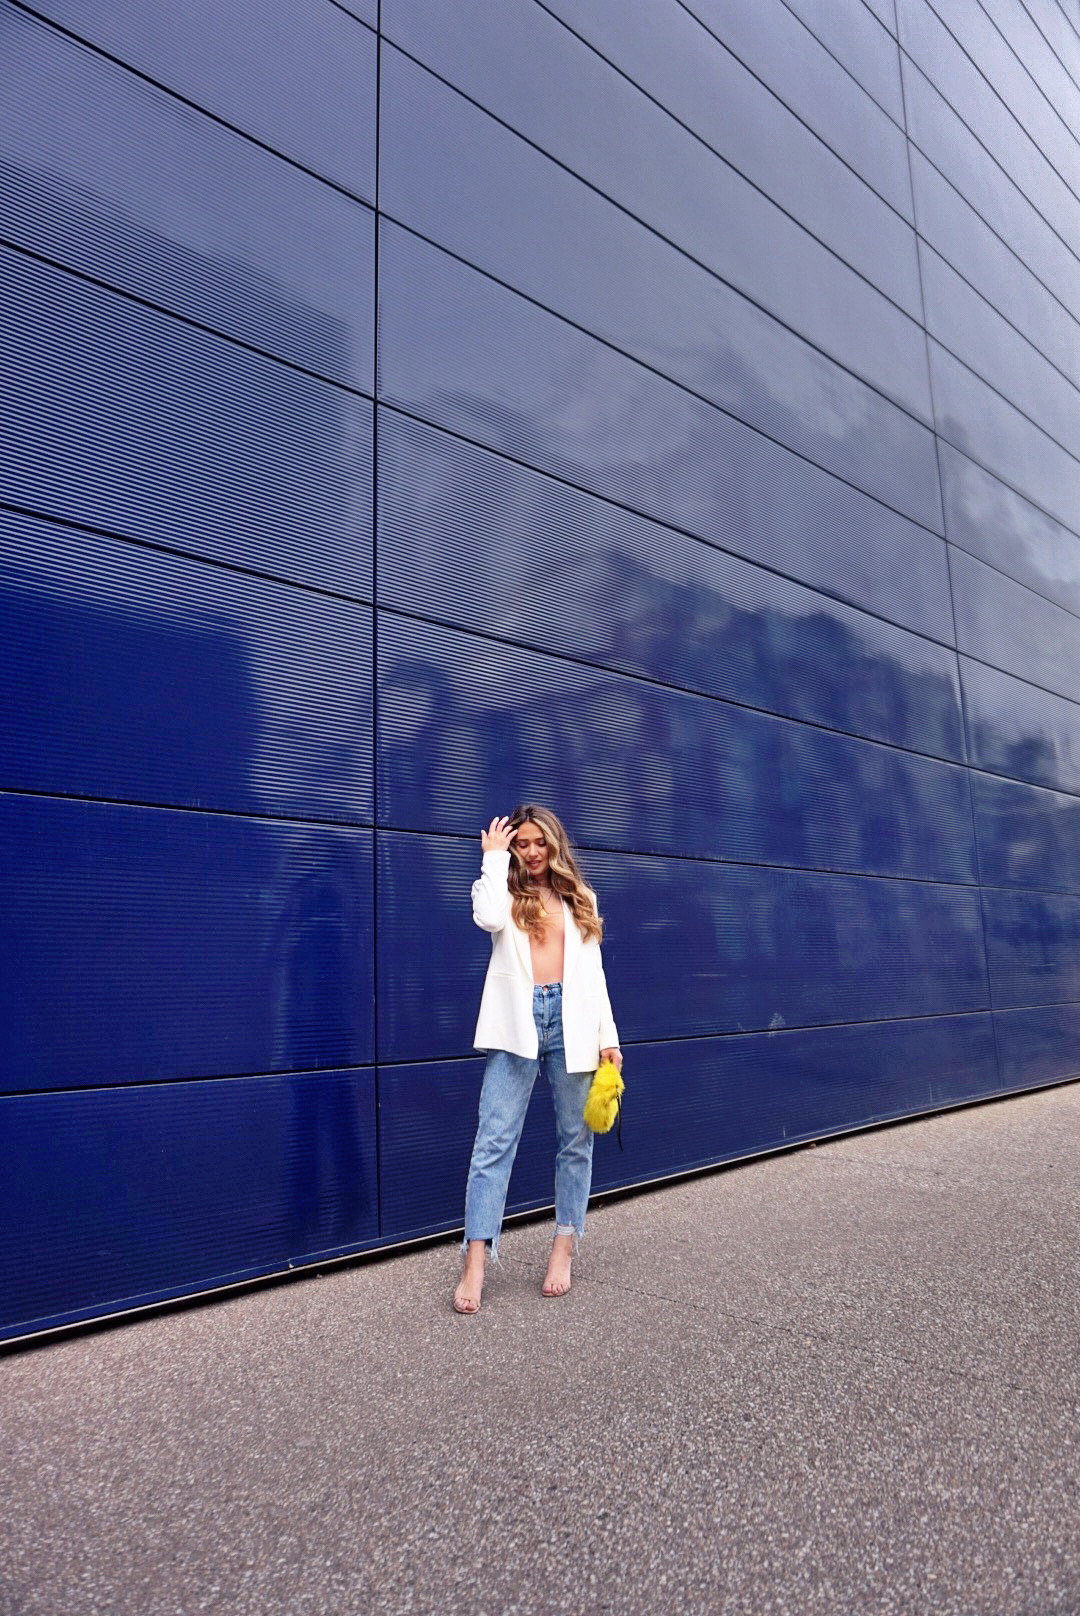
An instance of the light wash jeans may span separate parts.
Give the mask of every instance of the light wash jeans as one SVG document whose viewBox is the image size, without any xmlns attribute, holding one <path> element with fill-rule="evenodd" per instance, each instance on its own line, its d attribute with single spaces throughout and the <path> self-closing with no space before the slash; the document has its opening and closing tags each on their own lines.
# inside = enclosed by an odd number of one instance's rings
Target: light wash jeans
<svg viewBox="0 0 1080 1616">
<path fill-rule="evenodd" d="M 464 1247 L 473 1239 L 490 1240 L 493 1260 L 497 1260 L 499 1239 L 508 1184 L 535 1079 L 542 1063 L 552 1089 L 556 1121 L 555 1209 L 556 1233 L 582 1235 L 591 1182 L 593 1135 L 584 1122 L 583 1109 L 593 1073 L 567 1073 L 564 1054 L 562 1027 L 562 983 L 533 986 L 533 1011 L 538 1034 L 538 1057 L 530 1059 L 500 1050 L 488 1053 L 479 1107 L 479 1123 L 470 1164 L 466 1196 Z"/>
</svg>

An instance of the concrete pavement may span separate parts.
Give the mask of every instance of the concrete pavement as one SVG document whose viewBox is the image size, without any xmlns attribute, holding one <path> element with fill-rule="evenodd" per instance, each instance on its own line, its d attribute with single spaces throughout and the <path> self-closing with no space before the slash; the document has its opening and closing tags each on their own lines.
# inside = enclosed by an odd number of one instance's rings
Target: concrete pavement
<svg viewBox="0 0 1080 1616">
<path fill-rule="evenodd" d="M 570 1298 L 540 1298 L 548 1225 L 510 1227 L 480 1315 L 458 1319 L 448 1305 L 459 1259 L 449 1243 L 69 1339 L 0 1360 L 4 1433 L 0 1610 L 7 1616 L 365 1613 L 663 1616 L 668 1612 L 985 1616 L 1075 1616 L 1080 1610 L 1080 1285 L 1080 1085 L 1070 1085 L 770 1158 L 611 1203 L 593 1212 Z"/>
</svg>

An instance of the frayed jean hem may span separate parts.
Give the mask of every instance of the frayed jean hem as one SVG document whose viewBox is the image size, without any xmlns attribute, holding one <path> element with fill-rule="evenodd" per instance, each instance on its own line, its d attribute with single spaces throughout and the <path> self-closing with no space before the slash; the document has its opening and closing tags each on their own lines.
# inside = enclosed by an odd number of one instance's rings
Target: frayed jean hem
<svg viewBox="0 0 1080 1616">
<path fill-rule="evenodd" d="M 471 1235 L 467 1233 L 463 1236 L 461 1243 L 461 1251 L 463 1256 L 467 1256 L 470 1243 L 475 1240 L 483 1239 L 488 1248 L 493 1266 L 497 1266 L 499 1262 L 499 1248 L 500 1233 L 492 1237 L 488 1236 Z"/>
<path fill-rule="evenodd" d="M 502 1231 L 494 1236 L 471 1235 L 467 1231 L 462 1238 L 460 1248 L 463 1258 L 467 1255 L 471 1241 L 483 1239 L 488 1249 L 493 1266 L 499 1265 L 499 1243 Z M 573 1237 L 573 1250 L 576 1256 L 580 1249 L 580 1243 L 584 1236 L 584 1222 L 580 1226 L 572 1223 L 560 1223 L 556 1221 L 554 1232 L 555 1237 L 568 1235 Z"/>
</svg>

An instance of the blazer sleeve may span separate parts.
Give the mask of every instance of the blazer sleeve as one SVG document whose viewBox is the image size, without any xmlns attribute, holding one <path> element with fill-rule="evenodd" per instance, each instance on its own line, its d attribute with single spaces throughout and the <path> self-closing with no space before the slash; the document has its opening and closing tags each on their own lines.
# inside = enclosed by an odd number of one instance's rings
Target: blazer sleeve
<svg viewBox="0 0 1080 1616">
<path fill-rule="evenodd" d="M 601 960 L 599 971 L 601 994 L 601 1009 L 599 1030 L 600 1048 L 620 1047 L 618 1033 L 611 1007 L 603 965 Z"/>
<path fill-rule="evenodd" d="M 510 918 L 510 896 L 507 884 L 511 855 L 509 849 L 485 851 L 482 857 L 481 875 L 473 884 L 471 890 L 473 919 L 475 924 L 487 933 L 496 933 L 504 928 Z"/>
</svg>

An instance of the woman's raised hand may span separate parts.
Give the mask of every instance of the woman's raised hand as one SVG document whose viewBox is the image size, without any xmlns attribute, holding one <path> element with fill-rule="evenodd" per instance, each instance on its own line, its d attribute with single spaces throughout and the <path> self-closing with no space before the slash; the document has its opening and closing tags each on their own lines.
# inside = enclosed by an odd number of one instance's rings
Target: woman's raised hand
<svg viewBox="0 0 1080 1616">
<path fill-rule="evenodd" d="M 502 851 L 508 850 L 516 833 L 516 829 L 512 827 L 508 816 L 496 816 L 487 829 L 481 831 L 482 845 L 482 851 L 498 850 Z"/>
</svg>

